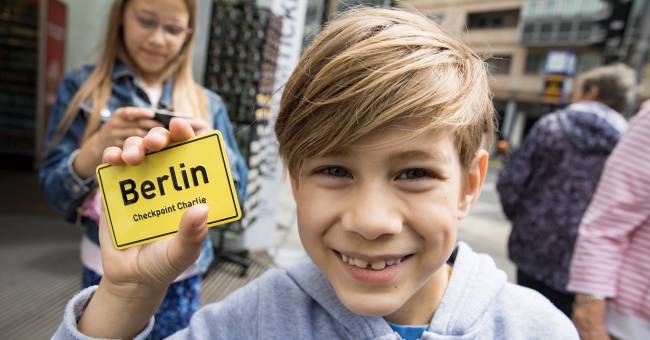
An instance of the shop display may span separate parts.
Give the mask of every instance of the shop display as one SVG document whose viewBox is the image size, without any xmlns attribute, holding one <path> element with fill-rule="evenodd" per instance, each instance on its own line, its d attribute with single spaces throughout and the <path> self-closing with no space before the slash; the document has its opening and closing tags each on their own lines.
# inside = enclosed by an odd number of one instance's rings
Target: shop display
<svg viewBox="0 0 650 340">
<path fill-rule="evenodd" d="M 38 20 L 38 7 L 36 2 L 22 1 L 2 1 L 0 5 L 0 154 L 32 155 L 34 148 L 34 133 L 36 125 L 36 85 L 38 34 L 37 24 Z"/>
<path fill-rule="evenodd" d="M 210 32 L 208 63 L 206 67 L 205 86 L 219 94 L 225 101 L 242 153 L 248 161 L 250 156 L 250 143 L 256 138 L 255 129 L 250 127 L 267 117 L 259 114 L 270 110 L 270 99 L 272 95 L 277 57 L 281 33 L 281 18 L 266 8 L 258 7 L 252 2 L 235 2 L 215 1 L 213 8 Z"/>
<path fill-rule="evenodd" d="M 43 149 L 45 128 L 47 118 L 56 98 L 58 84 L 63 75 L 67 6 L 59 0 L 15 0 L 13 1 L 0 1 L 0 154 L 14 156 L 18 159 L 36 161 Z"/>
<path fill-rule="evenodd" d="M 259 143 L 268 143 L 268 129 L 271 125 L 271 99 L 273 95 L 276 69 L 276 64 L 282 31 L 282 19 L 267 8 L 259 7 L 252 1 L 228 1 L 220 0 L 213 3 L 208 53 L 204 84 L 222 97 L 226 105 L 235 133 L 239 148 L 249 167 L 247 198 L 243 208 L 244 218 L 222 229 L 230 233 L 220 233 L 216 245 L 216 263 L 227 261 L 241 265 L 241 274 L 245 275 L 250 263 L 246 257 L 247 251 L 240 245 L 226 247 L 226 238 L 241 241 L 240 235 L 245 228 L 255 222 L 256 210 L 259 200 L 260 179 L 264 158 Z"/>
</svg>

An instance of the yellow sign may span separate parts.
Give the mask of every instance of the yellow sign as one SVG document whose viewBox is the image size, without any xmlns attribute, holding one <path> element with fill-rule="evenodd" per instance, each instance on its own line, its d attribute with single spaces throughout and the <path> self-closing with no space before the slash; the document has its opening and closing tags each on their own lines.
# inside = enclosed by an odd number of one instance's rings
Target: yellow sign
<svg viewBox="0 0 650 340">
<path fill-rule="evenodd" d="M 564 93 L 563 89 L 565 85 L 565 76 L 559 75 L 550 74 L 545 76 L 544 82 L 544 86 L 542 100 L 543 104 L 560 104 L 563 98 Z"/>
<path fill-rule="evenodd" d="M 197 204 L 207 204 L 209 209 L 207 221 L 209 227 L 235 221 L 241 218 L 241 212 L 227 158 L 226 148 L 220 132 L 215 132 L 169 146 L 160 151 L 148 154 L 142 163 L 136 166 L 102 164 L 97 167 L 97 177 L 107 220 L 115 248 L 123 249 L 170 236 L 176 233 L 182 216 L 186 209 Z"/>
</svg>

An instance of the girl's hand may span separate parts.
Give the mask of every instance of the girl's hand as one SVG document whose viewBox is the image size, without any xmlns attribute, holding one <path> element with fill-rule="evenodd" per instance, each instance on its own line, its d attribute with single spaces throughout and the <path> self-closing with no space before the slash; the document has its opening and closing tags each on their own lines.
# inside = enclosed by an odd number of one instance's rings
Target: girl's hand
<svg viewBox="0 0 650 340">
<path fill-rule="evenodd" d="M 123 107 L 114 111 L 108 120 L 101 127 L 96 133 L 97 138 L 96 142 L 102 153 L 108 147 L 113 146 L 122 147 L 125 140 L 129 137 L 133 136 L 144 137 L 151 128 L 163 126 L 159 122 L 154 121 L 154 112 L 145 108 L 133 107 Z"/>
<path fill-rule="evenodd" d="M 158 308 L 170 284 L 177 277 L 196 260 L 199 255 L 202 241 L 207 234 L 206 220 L 208 211 L 207 206 L 197 205 L 192 207 L 183 215 L 178 233 L 173 237 L 119 251 L 113 247 L 105 216 L 101 215 L 99 233 L 104 274 L 97 290 L 88 305 L 78 324 L 79 330 L 87 335 L 106 338 L 131 338 L 141 331 Z M 142 162 L 146 153 L 160 150 L 172 142 L 188 139 L 194 136 L 194 131 L 188 122 L 181 119 L 172 119 L 169 131 L 159 127 L 153 129 L 144 137 L 129 137 L 125 142 L 123 148 L 109 147 L 104 151 L 103 161 L 113 164 L 137 165 Z"/>
<path fill-rule="evenodd" d="M 125 107 L 115 110 L 108 121 L 101 126 L 99 130 L 92 135 L 82 146 L 79 153 L 73 163 L 75 171 L 82 178 L 87 178 L 93 175 L 96 167 L 101 163 L 102 152 L 107 148 L 111 146 L 122 147 L 126 139 L 132 136 L 144 137 L 151 128 L 163 126 L 153 119 L 154 113 L 150 110 L 144 108 L 132 107 Z"/>
</svg>

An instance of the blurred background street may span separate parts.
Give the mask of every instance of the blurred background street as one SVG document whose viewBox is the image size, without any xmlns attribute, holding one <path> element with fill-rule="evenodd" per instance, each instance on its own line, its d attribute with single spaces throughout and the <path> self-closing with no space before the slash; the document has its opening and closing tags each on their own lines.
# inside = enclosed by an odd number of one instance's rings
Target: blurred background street
<svg viewBox="0 0 650 340">
<path fill-rule="evenodd" d="M 217 301 L 271 267 L 285 267 L 305 256 L 297 234 L 293 201 L 280 169 L 272 125 L 278 96 L 300 53 L 327 22 L 346 9 L 358 5 L 384 7 L 399 6 L 417 10 L 461 38 L 486 60 L 499 128 L 493 153 L 498 158 L 517 149 L 533 125 L 542 117 L 569 104 L 577 76 L 600 66 L 620 62 L 635 69 L 639 93 L 624 114 L 629 117 L 643 100 L 650 98 L 650 66 L 647 49 L 650 42 L 650 0 L 406 0 L 399 2 L 387 0 L 198 0 L 198 15 L 192 62 L 194 79 L 220 95 L 226 104 L 237 142 L 249 168 L 248 199 L 243 203 L 244 219 L 223 233 L 213 230 L 210 234 L 222 255 L 205 277 L 202 288 L 202 303 Z M 64 303 L 82 287 L 79 243 L 84 228 L 67 223 L 47 206 L 37 182 L 37 164 L 45 149 L 44 132 L 62 75 L 96 59 L 101 49 L 112 0 L 13 0 L 0 2 L 0 157 L 0 190 L 0 265 L 4 272 L 0 276 L 0 339 L 48 339 L 61 319 Z M 506 253 L 510 224 L 503 215 L 494 183 L 501 165 L 497 159 L 491 163 L 482 195 L 471 213 L 459 226 L 458 238 L 468 243 L 474 250 L 489 254 L 513 283 L 515 270 Z"/>
</svg>

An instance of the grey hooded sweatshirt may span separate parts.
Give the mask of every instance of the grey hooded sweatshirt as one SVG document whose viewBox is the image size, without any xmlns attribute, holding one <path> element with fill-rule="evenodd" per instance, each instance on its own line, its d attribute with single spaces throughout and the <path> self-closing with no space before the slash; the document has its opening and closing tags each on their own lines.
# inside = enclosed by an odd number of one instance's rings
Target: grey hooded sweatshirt
<svg viewBox="0 0 650 340">
<path fill-rule="evenodd" d="M 193 317 L 189 326 L 173 335 L 169 339 L 350 339 L 399 340 L 400 338 L 383 318 L 357 315 L 346 308 L 339 300 L 330 284 L 311 261 L 306 261 L 287 270 L 273 269 L 221 301 L 201 308 Z M 422 339 L 578 339 L 577 331 L 569 320 L 546 299 L 534 291 L 507 282 L 505 273 L 497 268 L 489 256 L 475 253 L 461 241 L 454 263 L 449 285 L 427 331 L 423 332 Z M 74 296 L 66 307 L 63 321 L 52 339 L 90 339 L 77 331 L 76 323 L 96 287 L 90 287 Z M 153 327 L 153 317 L 149 324 L 135 339 L 144 339 Z"/>
</svg>

